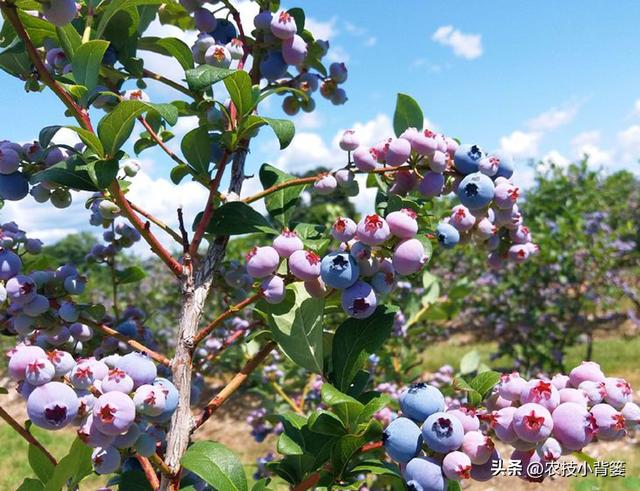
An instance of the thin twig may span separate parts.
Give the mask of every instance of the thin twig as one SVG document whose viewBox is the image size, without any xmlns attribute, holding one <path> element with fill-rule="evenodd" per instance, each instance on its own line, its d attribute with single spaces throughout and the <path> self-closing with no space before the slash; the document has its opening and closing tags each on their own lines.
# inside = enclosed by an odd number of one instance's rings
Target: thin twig
<svg viewBox="0 0 640 491">
<path fill-rule="evenodd" d="M 178 207 L 177 212 L 179 225 L 179 229 L 181 234 L 180 241 L 183 246 L 183 250 L 184 254 L 189 254 L 190 245 L 187 231 L 185 227 L 182 207 Z"/>
<path fill-rule="evenodd" d="M 16 421 L 4 408 L 0 407 L 0 417 L 6 421 L 12 428 L 30 444 L 31 444 L 38 448 L 53 465 L 57 465 L 57 461 L 41 443 L 25 428 Z"/>
<path fill-rule="evenodd" d="M 299 414 L 303 414 L 302 409 L 289 397 L 281 386 L 277 382 L 273 381 L 272 385 L 277 394 L 297 413 Z"/>
<path fill-rule="evenodd" d="M 156 453 L 153 453 L 149 458 L 149 459 L 161 472 L 163 474 L 170 477 L 171 476 L 171 472 L 169 468 L 162 458 Z"/>
<path fill-rule="evenodd" d="M 171 159 L 178 164 L 186 166 L 189 165 L 179 157 L 170 149 L 168 147 L 150 125 L 142 115 L 138 119 L 150 136 Z"/>
<path fill-rule="evenodd" d="M 203 361 L 210 363 L 216 360 L 223 352 L 237 341 L 243 335 L 254 327 L 263 323 L 259 321 L 248 325 L 248 326 L 239 328 L 226 338 L 224 340 L 220 348 L 209 354 L 207 356 Z"/>
<path fill-rule="evenodd" d="M 132 209 L 136 211 L 139 214 L 146 218 L 160 228 L 169 235 L 177 242 L 182 245 L 182 236 L 172 229 L 172 228 L 156 217 L 150 213 L 144 210 L 137 205 L 128 200 L 128 202 Z"/>
<path fill-rule="evenodd" d="M 207 202 L 203 213 L 195 232 L 189 249 L 191 256 L 195 258 L 199 246 L 213 215 L 215 198 L 218 192 L 219 186 L 227 164 L 230 154 L 226 149 L 222 156 L 215 175 L 209 186 L 209 193 Z"/>
<path fill-rule="evenodd" d="M 228 308 L 226 311 L 221 314 L 208 325 L 204 328 L 197 332 L 194 338 L 194 345 L 198 344 L 226 319 L 256 301 L 262 297 L 262 293 L 259 292 Z"/>
<path fill-rule="evenodd" d="M 143 71 L 143 77 L 152 79 L 164 84 L 192 98 L 197 100 L 199 99 L 197 95 L 186 87 L 180 84 L 161 75 L 151 71 L 145 68 Z"/>
<path fill-rule="evenodd" d="M 158 490 L 160 487 L 160 482 L 148 458 L 145 457 L 138 454 L 136 454 L 136 458 L 140 465 L 144 473 L 147 480 L 154 491 Z"/>
<path fill-rule="evenodd" d="M 160 363 L 166 366 L 171 366 L 171 360 L 165 356 L 147 347 L 141 343 L 126 336 L 114 329 L 101 323 L 92 320 L 85 317 L 83 317 L 81 321 L 92 327 L 99 330 L 103 333 L 127 344 L 134 349 L 146 353 L 151 358 Z"/>
<path fill-rule="evenodd" d="M 117 180 L 113 180 L 115 181 L 110 185 L 109 190 L 123 214 L 124 214 L 149 245 L 151 249 L 169 268 L 176 276 L 182 276 L 183 266 L 166 250 L 150 230 L 149 222 L 143 223 L 131 206 L 125 196 Z"/>
<path fill-rule="evenodd" d="M 253 195 L 246 198 L 242 199 L 242 202 L 249 204 L 254 202 L 275 192 L 282 189 L 298 185 L 302 185 L 306 184 L 313 183 L 318 180 L 321 176 L 317 175 L 315 176 L 300 178 L 293 179 L 279 183 Z"/>
<path fill-rule="evenodd" d="M 246 363 L 242 370 L 234 376 L 232 380 L 209 402 L 196 422 L 195 429 L 201 427 L 210 417 L 246 380 L 251 373 L 258 367 L 277 345 L 274 341 L 270 341 Z"/>
</svg>

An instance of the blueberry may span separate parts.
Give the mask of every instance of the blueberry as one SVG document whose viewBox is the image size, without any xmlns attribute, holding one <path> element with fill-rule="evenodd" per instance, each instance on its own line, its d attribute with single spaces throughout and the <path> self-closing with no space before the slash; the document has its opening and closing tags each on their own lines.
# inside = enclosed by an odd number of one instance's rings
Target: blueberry
<svg viewBox="0 0 640 491">
<path fill-rule="evenodd" d="M 460 238 L 460 234 L 458 230 L 454 227 L 448 223 L 441 222 L 436 229 L 436 234 L 438 241 L 443 247 L 448 249 L 453 247 L 458 244 Z"/>
<path fill-rule="evenodd" d="M 214 31 L 217 27 L 217 20 L 212 12 L 204 8 L 199 8 L 194 12 L 194 16 L 195 26 L 198 31 L 203 32 L 207 32 Z"/>
<path fill-rule="evenodd" d="M 113 435 L 108 435 L 100 432 L 94 421 L 94 417 L 90 413 L 84 422 L 77 432 L 78 438 L 84 442 L 87 445 L 94 448 L 110 446 L 114 442 L 115 436 Z"/>
<path fill-rule="evenodd" d="M 271 304 L 277 304 L 282 302 L 285 297 L 285 284 L 283 279 L 278 276 L 274 275 L 265 278 L 261 283 L 260 290 L 262 293 L 265 300 L 266 301 Z"/>
<path fill-rule="evenodd" d="M 67 24 L 73 20 L 77 14 L 77 6 L 75 0 L 49 0 L 48 3 L 43 5 L 43 13 L 45 18 L 54 25 L 61 27 Z"/>
<path fill-rule="evenodd" d="M 442 194 L 444 190 L 445 178 L 443 174 L 431 171 L 425 173 L 423 178 L 418 185 L 418 189 L 421 194 L 426 197 L 433 197 L 438 196 Z"/>
<path fill-rule="evenodd" d="M 567 402 L 559 405 L 552 413 L 553 427 L 553 435 L 567 451 L 578 451 L 591 442 L 596 433 L 595 420 L 586 408 L 579 404 L 572 402 Z"/>
<path fill-rule="evenodd" d="M 494 442 L 480 431 L 476 430 L 465 433 L 461 449 L 470 459 L 472 464 L 479 465 L 486 463 L 490 459 L 495 447 Z"/>
<path fill-rule="evenodd" d="M 541 444 L 536 447 L 536 452 L 541 460 L 548 462 L 557 461 L 562 455 L 562 448 L 559 442 L 555 438 L 549 437 Z M 554 421 L 554 432 L 555 430 L 555 419 Z"/>
<path fill-rule="evenodd" d="M 447 487 L 446 479 L 443 475 L 441 465 L 435 459 L 428 457 L 417 457 L 408 462 L 404 470 L 403 475 L 407 484 L 407 488 L 411 491 L 444 491 Z"/>
<path fill-rule="evenodd" d="M 333 175 L 329 174 L 325 174 L 318 179 L 314 184 L 314 190 L 320 194 L 326 195 L 334 192 L 338 184 L 336 179 Z"/>
<path fill-rule="evenodd" d="M 105 393 L 115 391 L 121 392 L 126 394 L 130 393 L 133 389 L 134 384 L 133 379 L 122 370 L 115 368 L 109 371 L 106 377 L 102 379 L 101 388 L 102 392 Z"/>
<path fill-rule="evenodd" d="M 580 365 L 572 369 L 569 374 L 569 384 L 574 387 L 578 387 L 583 381 L 604 382 L 605 378 L 600 366 L 598 363 L 590 361 L 583 361 Z"/>
<path fill-rule="evenodd" d="M 539 443 L 549 437 L 553 428 L 553 420 L 549 411 L 542 405 L 535 403 L 525 403 L 513 412 L 513 419 L 512 426 L 515 433 L 518 438 L 527 442 Z"/>
<path fill-rule="evenodd" d="M 10 278 L 5 285 L 8 299 L 15 305 L 24 305 L 36 298 L 37 292 L 37 285 L 30 276 L 21 275 L 17 275 Z"/>
<path fill-rule="evenodd" d="M 133 423 L 125 433 L 120 435 L 116 436 L 113 441 L 113 446 L 120 449 L 126 449 L 131 447 L 135 444 L 141 433 L 140 425 Z"/>
<path fill-rule="evenodd" d="M 94 423 L 100 432 L 110 435 L 119 435 L 127 431 L 129 427 L 134 421 L 136 414 L 136 408 L 134 402 L 128 395 L 115 391 L 104 394 L 97 399 L 94 405 L 93 411 Z"/>
<path fill-rule="evenodd" d="M 444 396 L 437 388 L 425 383 L 418 383 L 410 386 L 400 395 L 399 404 L 404 415 L 418 422 L 424 422 L 430 415 L 443 411 L 445 406 Z"/>
<path fill-rule="evenodd" d="M 271 24 L 271 31 L 273 35 L 280 39 L 285 40 L 292 38 L 295 34 L 297 30 L 297 26 L 294 18 L 288 12 L 282 11 L 272 16 Z"/>
<path fill-rule="evenodd" d="M 420 429 L 414 422 L 407 418 L 399 417 L 390 423 L 384 431 L 383 436 L 383 441 L 386 451 L 392 459 L 398 462 L 406 463 L 418 455 L 421 449 L 422 441 L 422 437 Z"/>
<path fill-rule="evenodd" d="M 305 281 L 313 280 L 319 276 L 320 276 L 320 266 L 321 260 L 319 256 L 311 251 L 299 250 L 292 253 L 288 261 L 288 265 L 291 273 L 300 280 Z"/>
<path fill-rule="evenodd" d="M 383 243 L 390 237 L 391 233 L 388 225 L 385 219 L 376 214 L 370 214 L 361 219 L 357 226 L 357 238 L 362 242 L 369 245 L 377 245 Z"/>
<path fill-rule="evenodd" d="M 353 257 L 347 252 L 333 252 L 326 255 L 321 262 L 321 275 L 322 279 L 326 285 L 332 288 L 343 289 L 347 288 L 354 284 L 357 280 L 359 275 L 359 268 L 357 263 Z"/>
<path fill-rule="evenodd" d="M 471 478 L 476 481 L 482 482 L 489 481 L 493 477 L 495 477 L 494 472 L 495 474 L 494 468 L 501 468 L 501 458 L 500 454 L 497 449 L 494 449 L 489 458 L 484 464 L 472 465 L 471 474 Z"/>
<path fill-rule="evenodd" d="M 79 402 L 75 392 L 68 386 L 60 382 L 50 382 L 34 389 L 29 396 L 27 403 L 27 412 L 30 420 L 36 425 L 49 430 L 58 430 L 64 427 L 72 421 L 76 416 L 79 406 Z"/>
<path fill-rule="evenodd" d="M 455 451 L 447 454 L 444 458 L 442 464 L 443 473 L 449 479 L 457 481 L 464 479 L 469 479 L 471 475 L 472 464 L 470 458 L 464 453 L 459 451 Z"/>
<path fill-rule="evenodd" d="M 33 386 L 41 386 L 51 381 L 55 375 L 55 369 L 53 365 L 46 356 L 35 360 L 28 364 L 25 371 L 25 381 Z"/>
<path fill-rule="evenodd" d="M 8 147 L 0 147 L 0 174 L 6 175 L 11 174 L 19 170 L 20 164 L 20 157 L 18 153 L 14 150 Z"/>
<path fill-rule="evenodd" d="M 425 421 L 422 427 L 422 431 L 423 439 L 430 449 L 440 453 L 447 453 L 458 449 L 462 444 L 464 436 L 464 430 L 460 421 L 453 416 L 443 412 L 436 412 L 428 417 Z"/>
<path fill-rule="evenodd" d="M 102 64 L 112 66 L 116 63 L 118 54 L 116 49 L 114 45 L 110 43 L 105 52 L 102 60 Z"/>
<path fill-rule="evenodd" d="M 352 151 L 356 150 L 359 146 L 359 140 L 356 135 L 354 130 L 346 130 L 341 137 L 339 144 L 340 148 L 345 151 Z"/>
<path fill-rule="evenodd" d="M 354 238 L 356 231 L 356 224 L 351 219 L 344 217 L 338 217 L 334 223 L 331 230 L 331 234 L 333 238 L 341 242 L 347 242 Z"/>
<path fill-rule="evenodd" d="M 372 287 L 364 281 L 356 281 L 353 285 L 346 289 L 342 293 L 341 302 L 343 310 L 352 317 L 360 319 L 366 318 L 373 314 L 377 305 L 377 301 L 375 293 Z"/>
<path fill-rule="evenodd" d="M 507 179 L 511 178 L 513 174 L 514 170 L 513 158 L 508 154 L 502 150 L 498 150 L 491 153 L 488 157 L 491 161 L 492 160 L 498 164 L 497 171 L 494 177 L 503 177 Z"/>
<path fill-rule="evenodd" d="M 217 20 L 216 26 L 214 30 L 209 33 L 216 41 L 218 44 L 225 45 L 231 41 L 232 39 L 237 38 L 237 32 L 236 28 L 233 23 L 225 19 L 221 18 Z"/>
<path fill-rule="evenodd" d="M 411 145 L 409 141 L 403 138 L 396 138 L 387 143 L 386 154 L 386 164 L 393 166 L 399 166 L 406 162 L 411 153 Z"/>
<path fill-rule="evenodd" d="M 376 158 L 375 158 L 371 148 L 363 146 L 359 146 L 353 153 L 353 160 L 356 167 L 360 170 L 364 172 L 368 172 L 374 170 L 377 166 Z"/>
<path fill-rule="evenodd" d="M 608 404 L 601 403 L 592 407 L 590 412 L 595 421 L 595 426 L 597 429 L 597 436 L 599 440 L 607 441 L 616 440 L 622 438 L 626 432 L 625 427 L 625 419 L 621 412 L 618 411 L 613 407 Z"/>
<path fill-rule="evenodd" d="M 155 452 L 157 443 L 155 438 L 148 434 L 142 432 L 134 444 L 134 448 L 138 454 L 144 457 L 148 457 L 152 456 Z"/>
<path fill-rule="evenodd" d="M 210 46 L 206 51 L 204 55 L 205 62 L 209 65 L 216 66 L 214 67 L 228 68 L 230 65 L 232 60 L 231 55 L 227 48 L 223 45 L 217 45 Z"/>
<path fill-rule="evenodd" d="M 262 59 L 260 63 L 260 71 L 263 77 L 272 82 L 277 80 L 286 76 L 287 70 L 287 65 L 280 51 L 269 51 Z"/>
<path fill-rule="evenodd" d="M 290 65 L 297 66 L 303 63 L 307 55 L 307 43 L 297 34 L 292 37 L 283 41 L 282 50 L 283 60 Z"/>
<path fill-rule="evenodd" d="M 263 278 L 272 275 L 276 270 L 279 263 L 280 257 L 276 249 L 270 246 L 257 247 L 257 246 L 252 248 L 246 256 L 247 266 L 247 273 L 254 278 Z"/>
<path fill-rule="evenodd" d="M 421 240 L 415 239 L 408 239 L 401 242 L 395 248 L 393 256 L 393 266 L 396 272 L 402 275 L 409 275 L 420 271 L 428 259 L 425 253 L 424 247 L 420 241 Z"/>
<path fill-rule="evenodd" d="M 22 266 L 22 262 L 19 256 L 13 252 L 9 250 L 0 250 L 0 279 L 5 281 L 19 274 L 21 270 Z"/>
<path fill-rule="evenodd" d="M 418 231 L 417 215 L 414 210 L 407 208 L 403 208 L 403 209 L 389 213 L 386 217 L 392 235 L 402 239 L 409 239 L 415 237 Z"/>
<path fill-rule="evenodd" d="M 161 415 L 165 408 L 166 402 L 166 397 L 161 387 L 148 384 L 138 386 L 133 397 L 133 401 L 138 412 L 144 415 L 151 416 L 157 416 Z"/>
<path fill-rule="evenodd" d="M 26 197 L 29 191 L 29 184 L 27 178 L 20 172 L 15 172 L 11 174 L 0 174 L 0 198 L 11 201 L 18 201 Z"/>
<path fill-rule="evenodd" d="M 461 182 L 457 191 L 457 195 L 463 205 L 471 210 L 475 210 L 486 207 L 494 199 L 495 187 L 492 180 L 484 174 L 478 172 L 467 175 Z"/>
<path fill-rule="evenodd" d="M 121 457 L 119 451 L 111 445 L 106 447 L 99 447 L 94 450 L 92 454 L 92 460 L 94 468 L 97 474 L 109 474 L 114 472 L 120 468 L 121 462 Z"/>
<path fill-rule="evenodd" d="M 147 356 L 141 353 L 136 352 L 132 352 L 120 358 L 116 363 L 116 367 L 127 373 L 134 380 L 134 389 L 142 385 L 152 383 L 157 375 L 157 369 L 153 361 Z"/>
<path fill-rule="evenodd" d="M 172 382 L 164 378 L 158 377 L 153 382 L 154 385 L 161 388 L 165 395 L 165 408 L 162 414 L 156 417 L 149 418 L 154 421 L 168 421 L 173 413 L 176 409 L 179 401 L 179 394 L 176 388 Z"/>
<path fill-rule="evenodd" d="M 454 164 L 456 169 L 461 173 L 465 175 L 475 173 L 479 171 L 479 162 L 485 155 L 484 151 L 476 145 L 463 144 L 458 147 L 454 155 Z"/>
<path fill-rule="evenodd" d="M 253 21 L 255 28 L 261 31 L 265 31 L 270 30 L 270 28 L 273 16 L 271 12 L 267 10 L 261 12 L 255 16 Z"/>
</svg>

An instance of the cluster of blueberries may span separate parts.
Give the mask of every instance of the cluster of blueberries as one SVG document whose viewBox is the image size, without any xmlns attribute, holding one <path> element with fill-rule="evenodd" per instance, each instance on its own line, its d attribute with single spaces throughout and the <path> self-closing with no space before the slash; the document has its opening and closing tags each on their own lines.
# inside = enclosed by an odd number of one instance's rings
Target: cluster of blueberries
<svg viewBox="0 0 640 491">
<path fill-rule="evenodd" d="M 78 426 L 78 435 L 88 445 L 94 448 L 93 463 L 97 473 L 111 473 L 120 467 L 122 456 L 133 451 L 148 457 L 164 442 L 164 429 L 177 405 L 179 393 L 168 379 L 159 377 L 155 363 L 145 355 L 131 350 L 129 346 L 113 337 L 106 337 L 96 343 L 93 329 L 82 321 L 84 306 L 75 303 L 71 298 L 84 292 L 87 279 L 72 266 L 66 265 L 54 270 L 35 270 L 25 274 L 21 256 L 26 253 L 34 256 L 42 251 L 42 242 L 29 238 L 14 222 L 0 226 L 0 303 L 4 305 L 2 323 L 5 333 L 17 336 L 18 344 L 8 352 L 8 373 L 18 384 L 18 392 L 26 400 L 29 418 L 36 425 L 49 430 L 57 430 L 72 424 Z M 141 323 L 146 315 L 138 308 L 129 306 L 123 311 L 119 322 L 108 316 L 101 320 L 129 338 L 136 339 L 153 348 L 155 344 L 151 331 Z M 127 235 L 125 227 L 115 227 L 122 241 Z M 196 402 L 199 390 L 197 382 L 194 386 Z M 81 357 L 86 352 L 92 352 L 91 357 Z"/>
<path fill-rule="evenodd" d="M 260 59 L 260 74 L 270 83 L 286 81 L 288 86 L 304 91 L 306 98 L 291 94 L 283 99 L 283 110 L 289 115 L 294 115 L 301 109 L 306 112 L 315 110 L 315 101 L 309 96 L 320 88 L 320 94 L 337 106 L 343 104 L 347 101 L 346 91 L 339 86 L 347 80 L 348 73 L 344 63 L 335 62 L 330 65 L 327 77 L 312 71 L 308 58 L 310 49 L 309 43 L 297 33 L 298 29 L 294 16 L 285 10 L 275 13 L 265 10 L 254 17 L 256 45 L 252 49 L 262 48 L 264 52 Z M 181 0 L 181 4 L 193 15 L 196 28 L 201 32 L 191 48 L 195 62 L 228 69 L 234 61 L 238 62 L 244 57 L 246 48 L 238 37 L 236 26 L 229 20 L 217 17 L 198 0 Z M 313 53 L 321 58 L 328 54 L 329 42 L 321 40 L 310 40 L 313 44 Z M 288 72 L 290 67 L 295 67 L 299 73 L 292 77 Z M 214 107 L 213 112 L 217 113 L 218 109 Z"/>
<path fill-rule="evenodd" d="M 475 408 L 465 405 L 453 404 L 446 408 L 445 399 L 439 389 L 426 383 L 418 383 L 407 388 L 399 397 L 402 415 L 391 422 L 384 431 L 383 440 L 388 455 L 400 464 L 401 470 L 409 488 L 421 491 L 444 491 L 447 487 L 447 480 L 465 480 L 489 481 L 493 474 L 492 470 L 500 465 L 501 457 L 494 443 L 496 439 L 515 448 L 509 459 L 522 462 L 523 479 L 536 482 L 543 482 L 549 463 L 575 451 L 580 451 L 594 440 L 608 441 L 622 439 L 628 431 L 640 426 L 640 407 L 632 401 L 632 389 L 625 379 L 606 377 L 596 362 L 584 362 L 566 375 L 560 373 L 549 380 L 537 379 L 526 380 L 516 372 L 504 375 L 483 408 Z M 531 462 L 544 472 L 533 475 L 526 473 Z"/>
<path fill-rule="evenodd" d="M 331 230 L 332 237 L 341 243 L 338 249 L 322 257 L 310 250 L 305 250 L 303 242 L 294 231 L 285 230 L 274 239 L 272 246 L 253 247 L 247 255 L 246 271 L 253 278 L 261 279 L 260 289 L 267 302 L 279 304 L 285 297 L 285 279 L 276 273 L 280 268 L 281 257 L 287 260 L 288 271 L 296 280 L 303 281 L 305 288 L 310 295 L 316 297 L 326 297 L 333 289 L 342 290 L 342 308 L 350 316 L 362 319 L 370 316 L 376 309 L 378 296 L 387 294 L 394 288 L 396 274 L 409 275 L 418 272 L 428 260 L 423 244 L 416 236 L 418 228 L 415 212 L 409 208 L 389 213 L 385 218 L 375 214 L 365 215 L 357 224 L 351 219 L 344 217 L 337 218 Z"/>
<path fill-rule="evenodd" d="M 388 192 L 404 196 L 414 191 L 425 197 L 432 198 L 455 192 L 461 204 L 453 207 L 451 214 L 437 226 L 436 235 L 439 242 L 444 248 L 452 248 L 458 244 L 474 240 L 490 251 L 488 261 L 490 266 L 497 268 L 503 265 L 507 259 L 519 264 L 540 251 L 533 241 L 516 203 L 521 191 L 510 180 L 513 173 L 513 159 L 501 150 L 486 154 L 478 145 L 460 144 L 454 139 L 427 129 L 420 131 L 410 128 L 397 138 L 388 138 L 370 148 L 361 144 L 354 130 L 346 130 L 339 141 L 340 149 L 349 152 L 350 162 L 346 168 L 320 176 L 314 185 L 316 192 L 327 195 L 340 186 L 350 195 L 358 191 L 353 170 L 366 173 L 388 168 L 386 176 L 392 179 Z"/>
</svg>

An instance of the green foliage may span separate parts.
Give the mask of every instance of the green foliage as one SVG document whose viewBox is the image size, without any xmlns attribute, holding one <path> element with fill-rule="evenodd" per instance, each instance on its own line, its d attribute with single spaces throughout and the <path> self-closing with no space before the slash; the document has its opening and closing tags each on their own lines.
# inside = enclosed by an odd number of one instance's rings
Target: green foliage
<svg viewBox="0 0 640 491">
<path fill-rule="evenodd" d="M 398 93 L 397 98 L 396 107 L 393 120 L 393 125 L 396 136 L 398 136 L 404 132 L 408 127 L 413 127 L 420 131 L 423 126 L 424 117 L 421 108 L 415 100 L 406 94 Z"/>
<path fill-rule="evenodd" d="M 300 196 L 307 186 L 305 183 L 301 185 L 286 187 L 267 196 L 264 201 L 267 209 L 271 217 L 284 227 L 288 226 L 290 218 L 298 205 Z M 259 173 L 260 181 L 265 190 L 273 186 L 295 178 L 294 177 L 266 163 L 261 166 Z"/>
<path fill-rule="evenodd" d="M 196 443 L 190 447 L 181 460 L 181 464 L 187 469 L 193 472 L 209 484 L 221 491 L 247 491 L 248 487 L 247 480 L 242 465 L 233 452 L 223 445 L 219 443 L 210 441 L 202 441 Z"/>
<path fill-rule="evenodd" d="M 227 203 L 217 208 L 214 212 L 207 230 L 210 233 L 220 235 L 234 235 L 258 232 L 269 233 L 275 234 L 276 232 L 266 218 L 248 205 L 239 201 Z M 196 223 L 200 220 L 198 216 Z"/>
</svg>

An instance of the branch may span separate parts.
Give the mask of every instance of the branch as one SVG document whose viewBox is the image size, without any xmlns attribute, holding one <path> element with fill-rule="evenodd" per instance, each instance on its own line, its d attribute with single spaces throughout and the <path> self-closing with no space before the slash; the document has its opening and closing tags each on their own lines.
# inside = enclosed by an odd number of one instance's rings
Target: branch
<svg viewBox="0 0 640 491">
<path fill-rule="evenodd" d="M 148 458 L 142 456 L 136 453 L 136 458 L 142 468 L 143 471 L 147 480 L 154 491 L 158 490 L 160 486 L 160 482 Z"/>
<path fill-rule="evenodd" d="M 121 210 L 149 245 L 151 249 L 169 268 L 176 276 L 181 276 L 183 271 L 183 267 L 162 245 L 155 236 L 149 229 L 149 222 L 143 223 L 134 211 L 125 196 L 117 180 L 110 185 L 109 190 Z"/>
<path fill-rule="evenodd" d="M 181 243 L 183 246 L 183 251 L 185 255 L 189 254 L 189 247 L 190 249 L 188 234 L 185 227 L 182 207 L 179 207 L 177 210 L 180 234 L 181 234 Z"/>
<path fill-rule="evenodd" d="M 138 119 L 150 136 L 170 158 L 176 162 L 177 164 L 187 166 L 188 164 L 177 156 L 173 151 L 166 146 L 166 145 L 158 135 L 149 124 L 143 116 L 139 116 Z"/>
<path fill-rule="evenodd" d="M 277 345 L 274 341 L 270 341 L 257 353 L 250 359 L 247 362 L 240 372 L 236 374 L 233 378 L 207 405 L 198 419 L 195 426 L 194 431 L 203 425 L 218 408 L 223 405 L 232 394 L 245 382 L 248 377 L 265 359 Z"/>
<path fill-rule="evenodd" d="M 156 453 L 155 453 L 149 457 L 149 460 L 158 467 L 163 475 L 167 476 L 171 476 L 171 472 L 167 465 L 161 457 Z"/>
<path fill-rule="evenodd" d="M 15 3 L 0 2 L 0 9 L 4 14 L 14 28 L 18 36 L 24 43 L 28 54 L 38 73 L 41 81 L 54 92 L 72 114 L 82 128 L 92 132 L 93 130 L 88 112 L 76 103 L 69 93 L 56 81 L 47 69 L 44 64 L 37 49 L 32 42 L 19 17 Z"/>
<path fill-rule="evenodd" d="M 269 195 L 270 194 L 282 189 L 302 184 L 313 183 L 321 177 L 317 175 L 309 177 L 302 178 L 298 178 L 282 182 L 272 186 L 264 190 L 246 198 L 242 199 L 242 202 L 249 204 L 254 202 Z"/>
<path fill-rule="evenodd" d="M 226 149 L 222 156 L 215 175 L 209 186 L 209 196 L 203 213 L 193 237 L 190 247 L 190 253 L 193 258 L 197 255 L 198 248 L 212 217 L 214 209 L 214 200 L 218 192 L 219 185 L 223 175 L 230 155 Z"/>
<path fill-rule="evenodd" d="M 220 348 L 213 352 L 208 355 L 205 359 L 205 361 L 210 363 L 214 361 L 228 348 L 245 333 L 257 325 L 262 323 L 258 321 L 251 324 L 245 327 L 242 327 L 236 330 L 224 340 Z"/>
<path fill-rule="evenodd" d="M 171 361 L 165 356 L 147 347 L 141 343 L 126 336 L 114 329 L 101 323 L 98 323 L 84 317 L 83 316 L 82 321 L 92 327 L 99 330 L 103 333 L 127 344 L 134 349 L 146 353 L 151 358 L 160 363 L 166 366 L 171 366 Z"/>
<path fill-rule="evenodd" d="M 295 412 L 299 414 L 303 414 L 302 409 L 289 397 L 281 386 L 277 382 L 273 381 L 272 386 L 276 392 Z"/>
<path fill-rule="evenodd" d="M 139 214 L 146 218 L 164 231 L 180 244 L 182 245 L 182 236 L 162 221 L 148 212 L 144 210 L 137 205 L 128 200 L 127 200 L 132 209 L 136 211 Z"/>
<path fill-rule="evenodd" d="M 198 344 L 226 319 L 256 301 L 262 297 L 262 293 L 259 292 L 230 307 L 216 318 L 209 325 L 197 332 L 194 338 L 194 347 Z"/>
<path fill-rule="evenodd" d="M 164 84 L 194 99 L 198 100 L 199 98 L 196 94 L 187 88 L 182 85 L 167 78 L 161 75 L 151 71 L 147 69 L 143 69 L 143 77 L 152 79 Z"/>
<path fill-rule="evenodd" d="M 4 410 L 4 408 L 0 407 L 0 417 L 6 421 L 12 428 L 30 444 L 38 448 L 53 465 L 57 465 L 57 461 L 41 443 L 25 428 L 16 421 L 9 413 Z"/>
</svg>

